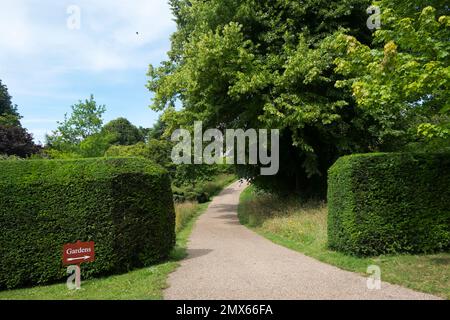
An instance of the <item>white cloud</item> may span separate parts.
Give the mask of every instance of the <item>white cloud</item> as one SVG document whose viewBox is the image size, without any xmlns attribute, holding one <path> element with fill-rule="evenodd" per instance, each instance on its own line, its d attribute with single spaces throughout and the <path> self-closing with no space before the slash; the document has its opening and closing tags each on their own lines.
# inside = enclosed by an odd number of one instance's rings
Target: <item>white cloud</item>
<svg viewBox="0 0 450 320">
<path fill-rule="evenodd" d="M 0 78 L 6 74 L 7 78 L 22 79 L 30 74 L 46 77 L 44 83 L 58 82 L 61 75 L 74 71 L 101 72 L 134 68 L 146 68 L 152 57 L 159 56 L 161 43 L 167 43 L 168 37 L 175 27 L 167 0 L 98 0 L 94 1 L 88 0 L 68 1 L 2 0 L 0 14 Z M 67 8 L 74 4 L 80 7 L 81 13 L 81 30 L 70 30 L 67 26 Z"/>
<path fill-rule="evenodd" d="M 144 76 L 149 63 L 155 64 L 164 59 L 164 54 L 169 48 L 169 36 L 176 28 L 167 0 L 0 0 L 0 78 L 8 87 L 14 102 L 19 103 L 19 110 L 24 116 L 22 122 L 35 136 L 35 140 L 43 141 L 45 133 L 51 132 L 56 122 L 51 118 L 59 118 L 70 106 L 81 98 L 80 93 L 93 89 L 92 93 L 96 94 L 95 89 L 100 81 L 119 87 L 121 81 L 130 81 Z M 67 8 L 71 5 L 77 5 L 81 10 L 81 30 L 70 30 L 67 26 Z M 134 71 L 134 78 L 129 74 Z M 147 102 L 143 101 L 144 109 Z M 124 102 L 129 100 L 124 96 Z"/>
<path fill-rule="evenodd" d="M 52 130 L 42 129 L 35 129 L 31 131 L 30 130 L 28 131 L 32 134 L 34 142 L 42 145 L 46 143 L 46 135 L 48 135 L 52 133 Z"/>
</svg>

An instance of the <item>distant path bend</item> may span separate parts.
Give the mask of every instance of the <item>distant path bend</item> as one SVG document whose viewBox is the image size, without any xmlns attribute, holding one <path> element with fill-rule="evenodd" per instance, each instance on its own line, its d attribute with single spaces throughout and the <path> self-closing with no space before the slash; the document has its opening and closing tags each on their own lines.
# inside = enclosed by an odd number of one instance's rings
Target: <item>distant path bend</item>
<svg viewBox="0 0 450 320">
<path fill-rule="evenodd" d="M 437 297 L 383 282 L 380 290 L 368 290 L 367 285 L 367 278 L 318 261 L 299 253 L 273 243 L 242 226 L 237 217 L 237 209 L 240 194 L 247 186 L 236 182 L 221 192 L 212 202 L 206 212 L 198 220 L 190 238 L 187 258 L 181 262 L 181 266 L 169 276 L 169 286 L 164 293 L 165 299 L 240 299 L 244 300 L 261 299 L 428 299 L 437 299 Z"/>
</svg>

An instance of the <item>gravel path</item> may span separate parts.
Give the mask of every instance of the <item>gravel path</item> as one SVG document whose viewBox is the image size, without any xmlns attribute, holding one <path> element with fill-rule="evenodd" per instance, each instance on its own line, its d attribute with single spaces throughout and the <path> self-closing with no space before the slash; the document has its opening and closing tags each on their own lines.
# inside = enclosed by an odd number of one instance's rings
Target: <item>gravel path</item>
<svg viewBox="0 0 450 320">
<path fill-rule="evenodd" d="M 199 218 L 192 233 L 188 247 L 188 257 L 181 262 L 181 266 L 169 276 L 169 287 L 164 293 L 166 299 L 240 299 L 244 300 L 261 299 L 422 299 L 438 299 L 433 296 L 383 282 L 380 290 L 367 290 L 367 278 L 351 272 L 344 271 L 273 243 L 249 230 L 240 224 L 237 217 L 237 207 L 240 193 L 246 186 L 237 182 L 228 187 L 212 201 L 206 213 Z"/>
</svg>

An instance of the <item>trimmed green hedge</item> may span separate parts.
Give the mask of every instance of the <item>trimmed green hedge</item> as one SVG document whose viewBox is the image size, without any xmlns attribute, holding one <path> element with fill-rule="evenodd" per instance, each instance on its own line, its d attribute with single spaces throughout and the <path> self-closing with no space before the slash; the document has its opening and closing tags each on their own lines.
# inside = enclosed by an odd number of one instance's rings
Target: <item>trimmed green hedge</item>
<svg viewBox="0 0 450 320">
<path fill-rule="evenodd" d="M 66 277 L 66 270 L 61 263 L 62 246 L 66 243 L 80 241 L 95 241 L 96 261 L 82 265 L 82 278 L 124 272 L 137 267 L 147 266 L 168 256 L 175 243 L 175 216 L 169 177 L 165 170 L 145 159 L 127 158 L 111 158 L 105 159 L 0 161 L 0 288 L 11 288 L 60 281 Z"/>
<path fill-rule="evenodd" d="M 450 249 L 450 154 L 441 154 L 379 153 L 377 154 L 361 154 L 342 157 L 329 169 L 328 186 L 328 243 L 330 248 L 347 253 L 359 255 L 375 255 L 393 253 L 427 253 Z"/>
</svg>

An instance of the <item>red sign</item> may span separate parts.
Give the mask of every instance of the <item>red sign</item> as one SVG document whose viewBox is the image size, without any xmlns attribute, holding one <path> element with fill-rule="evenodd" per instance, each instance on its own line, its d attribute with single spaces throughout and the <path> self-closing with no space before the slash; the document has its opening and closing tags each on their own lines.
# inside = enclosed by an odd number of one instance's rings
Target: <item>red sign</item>
<svg viewBox="0 0 450 320">
<path fill-rule="evenodd" d="M 94 242 L 82 242 L 78 241 L 75 243 L 63 245 L 63 265 L 78 265 L 82 263 L 89 262 L 94 262 L 95 258 Z"/>
</svg>

